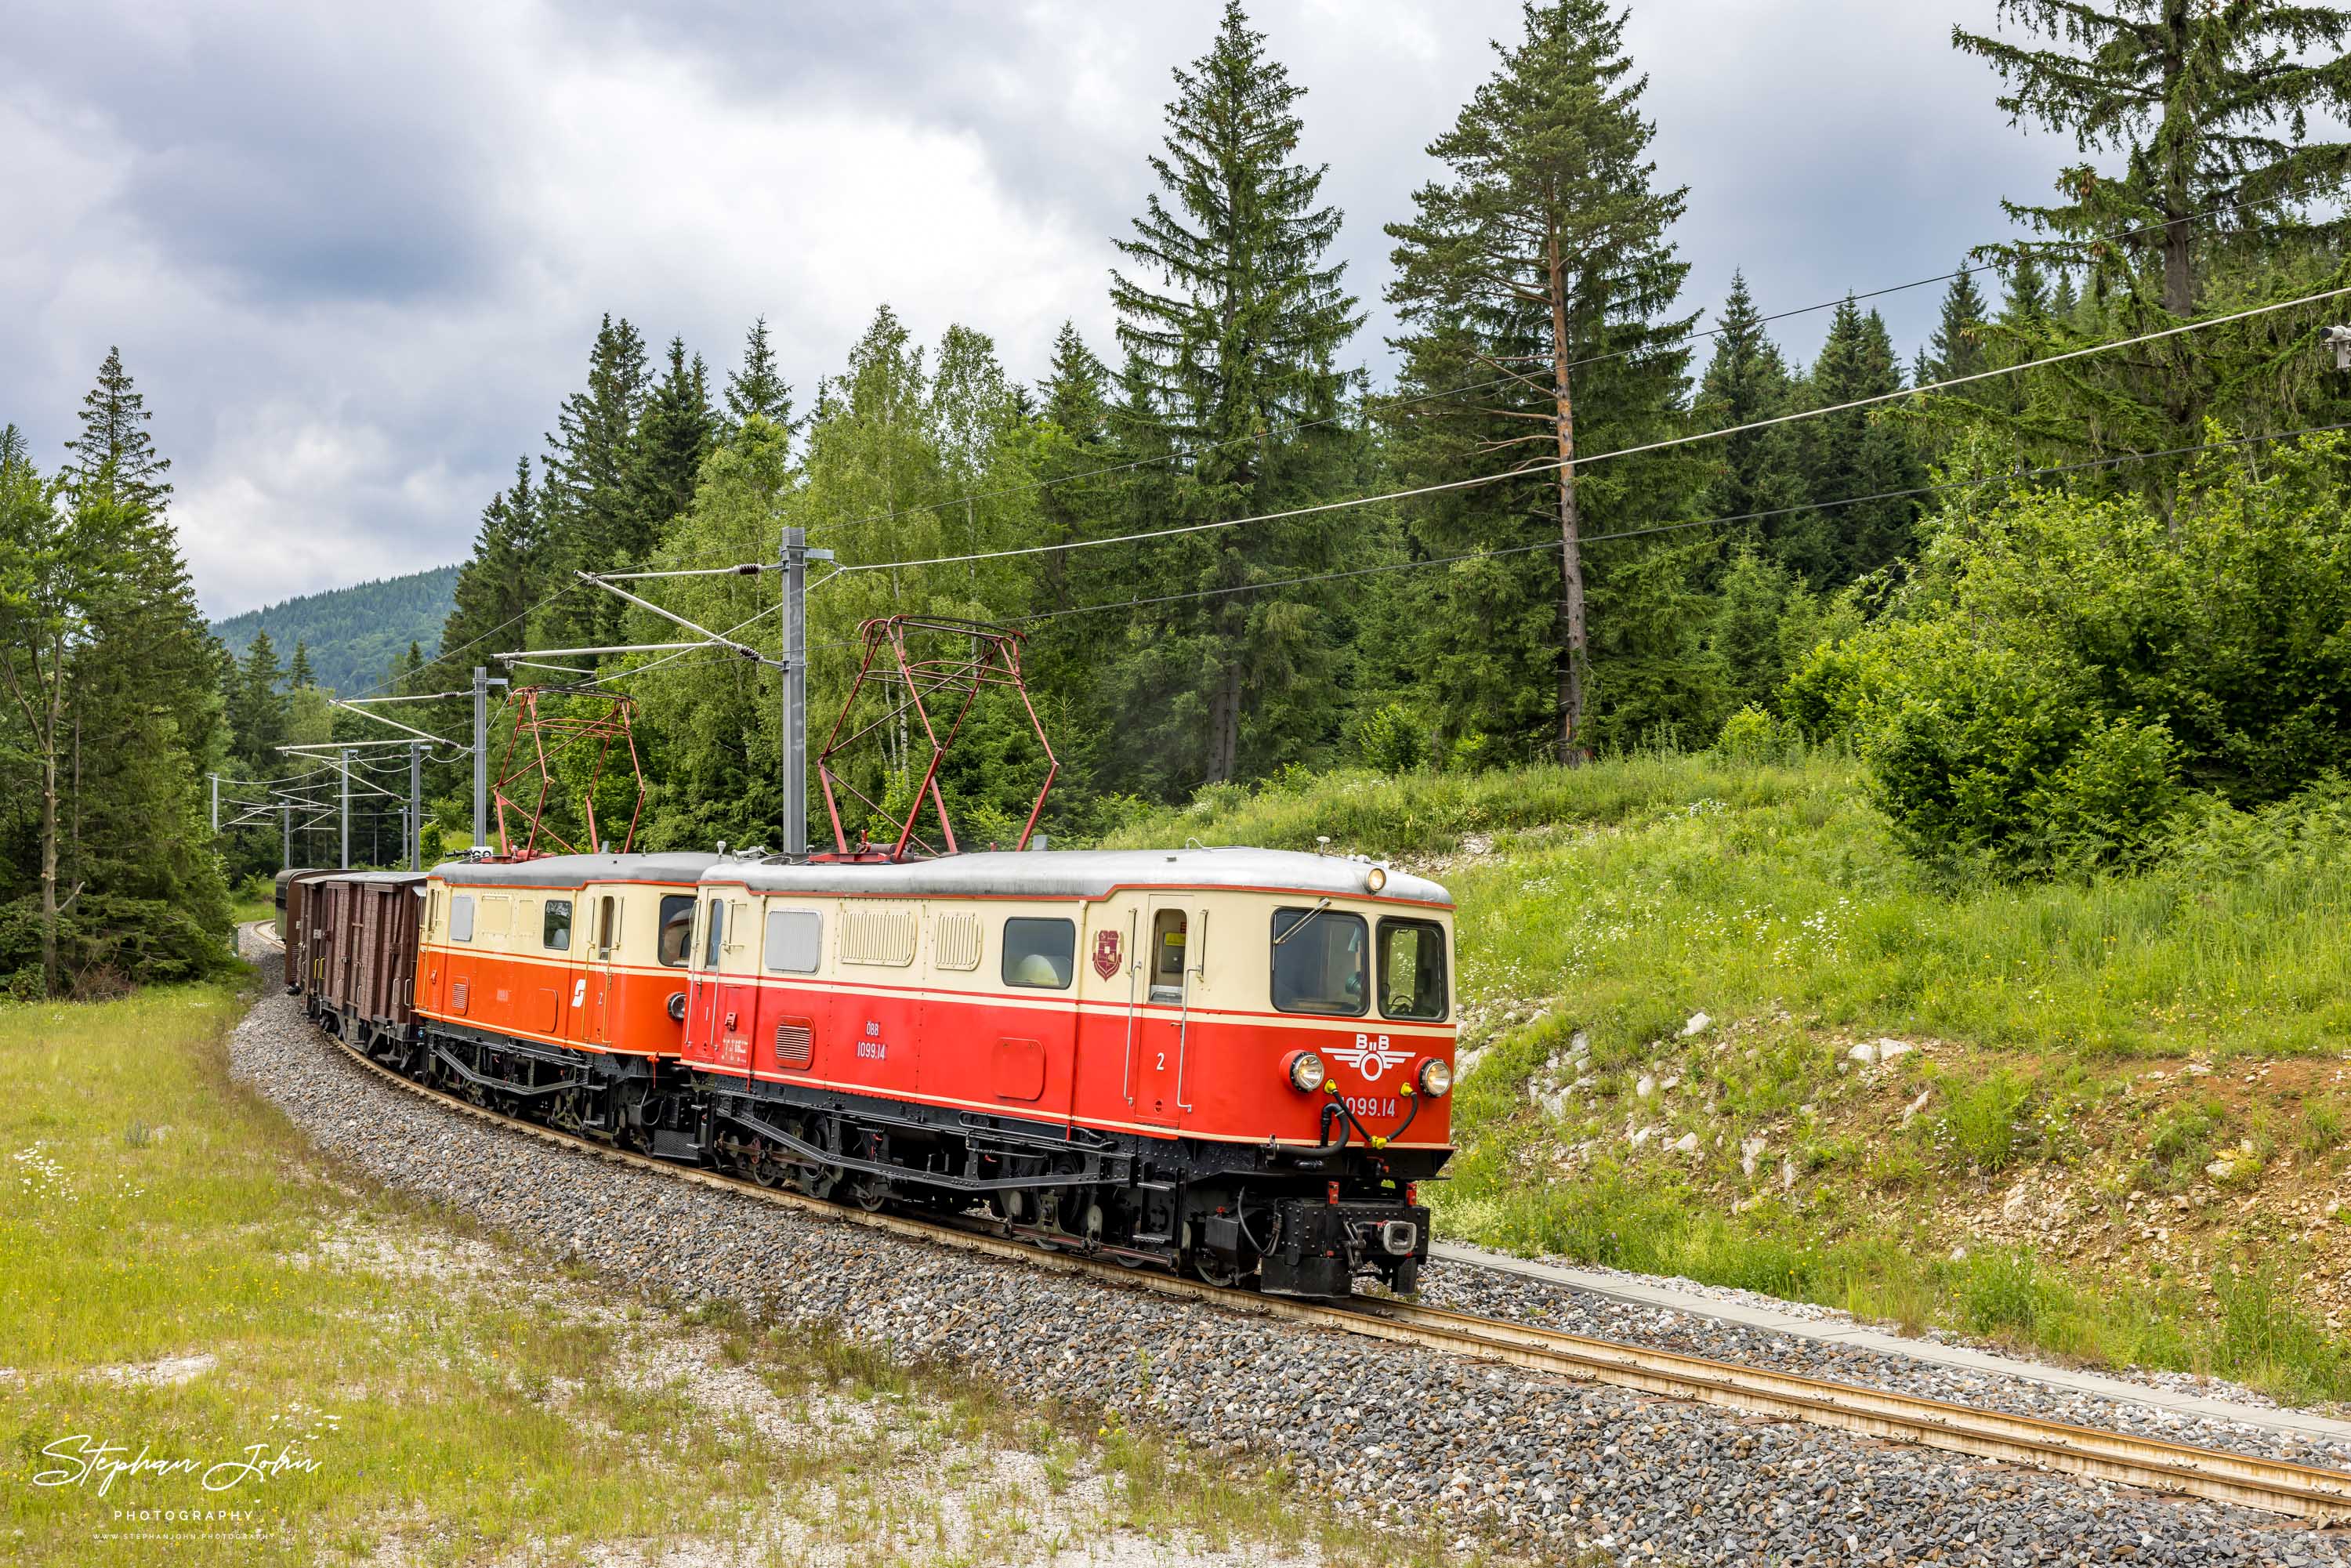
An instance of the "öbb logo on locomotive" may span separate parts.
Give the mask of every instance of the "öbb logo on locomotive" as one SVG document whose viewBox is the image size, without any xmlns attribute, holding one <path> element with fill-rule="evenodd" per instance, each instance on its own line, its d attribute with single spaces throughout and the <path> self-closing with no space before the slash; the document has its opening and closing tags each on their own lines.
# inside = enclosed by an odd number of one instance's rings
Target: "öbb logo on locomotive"
<svg viewBox="0 0 2351 1568">
<path fill-rule="evenodd" d="M 964 852 L 928 859 L 603 852 L 465 860 L 424 873 L 289 872 L 279 879 L 289 983 L 323 1027 L 402 1073 L 501 1112 L 664 1157 L 872 1209 L 987 1214 L 1008 1234 L 1282 1294 L 1343 1296 L 1364 1277 L 1411 1291 L 1429 1239 L 1418 1183 L 1438 1177 L 1450 1155 L 1452 899 L 1437 883 L 1336 855 L 1246 850 Z"/>
<path fill-rule="evenodd" d="M 1387 1070 L 1409 1060 L 1412 1054 L 1409 1050 L 1391 1049 L 1390 1037 L 1384 1034 L 1374 1037 L 1357 1033 L 1353 1047 L 1334 1049 L 1332 1053 L 1334 1059 L 1357 1070 L 1367 1082 L 1376 1082 Z"/>
</svg>

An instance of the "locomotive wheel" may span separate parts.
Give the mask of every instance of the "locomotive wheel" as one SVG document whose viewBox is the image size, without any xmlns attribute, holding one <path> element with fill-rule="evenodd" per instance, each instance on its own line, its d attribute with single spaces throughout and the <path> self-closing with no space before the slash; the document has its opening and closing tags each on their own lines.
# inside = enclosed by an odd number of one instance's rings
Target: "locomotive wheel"
<svg viewBox="0 0 2351 1568">
<path fill-rule="evenodd" d="M 841 1178 L 841 1173 L 834 1167 L 823 1166 L 808 1175 L 803 1181 L 803 1190 L 810 1196 L 821 1201 L 831 1199 Z"/>
<path fill-rule="evenodd" d="M 1204 1281 L 1217 1287 L 1228 1289 L 1238 1285 L 1240 1275 L 1238 1264 L 1224 1264 L 1212 1253 L 1204 1249 L 1195 1252 L 1189 1261 L 1193 1272 Z"/>
<path fill-rule="evenodd" d="M 849 1197 L 857 1207 L 868 1213 L 878 1213 L 889 1204 L 893 1193 L 888 1177 L 868 1175 L 852 1186 Z"/>
<path fill-rule="evenodd" d="M 751 1179 L 762 1188 L 774 1189 L 786 1179 L 786 1168 L 770 1157 L 762 1140 L 754 1140 L 745 1163 Z"/>
</svg>

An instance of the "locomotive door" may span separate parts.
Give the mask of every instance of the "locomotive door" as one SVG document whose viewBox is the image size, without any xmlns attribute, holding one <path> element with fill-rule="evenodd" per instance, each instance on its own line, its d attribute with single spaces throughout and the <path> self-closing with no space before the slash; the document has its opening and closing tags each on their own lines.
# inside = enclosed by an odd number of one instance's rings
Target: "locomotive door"
<svg viewBox="0 0 2351 1568">
<path fill-rule="evenodd" d="M 1193 917 L 1177 896 L 1159 896 L 1147 899 L 1140 925 L 1142 944 L 1134 957 L 1138 998 L 1134 1009 L 1134 1103 L 1138 1122 L 1173 1127 L 1186 1106 L 1182 1103 L 1191 996 L 1190 928 Z"/>
<path fill-rule="evenodd" d="M 596 894 L 590 912 L 589 938 L 574 991 L 573 1004 L 579 1038 L 585 1043 L 609 1045 L 612 1034 L 613 972 L 622 937 L 623 906 L 620 896 L 609 891 Z"/>
</svg>

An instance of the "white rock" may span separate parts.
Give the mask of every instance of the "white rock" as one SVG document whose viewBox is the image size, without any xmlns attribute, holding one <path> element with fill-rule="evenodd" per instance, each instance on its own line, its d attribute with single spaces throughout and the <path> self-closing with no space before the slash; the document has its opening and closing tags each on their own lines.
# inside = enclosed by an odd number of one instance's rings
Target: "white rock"
<svg viewBox="0 0 2351 1568">
<path fill-rule="evenodd" d="M 1693 1014 L 1687 1022 L 1681 1031 L 1682 1038 L 1690 1038 L 1700 1034 L 1709 1027 L 1712 1021 L 1709 1016 L 1701 1010 Z"/>
<path fill-rule="evenodd" d="M 1681 1083 L 1682 1080 L 1680 1075 L 1677 1074 L 1668 1077 L 1660 1082 L 1657 1086 L 1661 1092 L 1674 1089 Z"/>
<path fill-rule="evenodd" d="M 1699 1139 L 1695 1132 L 1685 1134 L 1670 1146 L 1677 1152 L 1686 1155 L 1692 1155 L 1698 1152 L 1699 1145 Z"/>
<path fill-rule="evenodd" d="M 2234 1174 L 2236 1166 L 2233 1160 L 2226 1158 L 2213 1160 L 2204 1167 L 2206 1174 L 2216 1180 L 2225 1179 Z"/>
<path fill-rule="evenodd" d="M 1464 1082 L 1486 1054 L 1486 1048 L 1475 1048 L 1459 1053 L 1455 1065 L 1455 1082 Z"/>
<path fill-rule="evenodd" d="M 1950 1260 L 1955 1263 L 1965 1261 L 1968 1255 L 1967 1250 L 1964 1246 L 1959 1246 L 1954 1248 L 1950 1255 Z"/>
<path fill-rule="evenodd" d="M 1933 1091 L 1931 1087 L 1924 1090 L 1906 1107 L 1901 1119 L 1902 1124 L 1906 1126 L 1924 1110 L 1931 1098 Z"/>
<path fill-rule="evenodd" d="M 1636 1097 L 1646 1098 L 1653 1094 L 1657 1087 L 1656 1080 L 1645 1072 L 1639 1079 L 1635 1086 Z"/>
<path fill-rule="evenodd" d="M 1761 1136 L 1753 1136 L 1742 1140 L 1740 1147 L 1740 1164 L 1743 1175 L 1750 1178 L 1753 1177 L 1761 1156 L 1768 1148 L 1768 1140 Z"/>
<path fill-rule="evenodd" d="M 1792 1188 L 1796 1177 L 1796 1169 L 1792 1159 L 1783 1157 L 1781 1166 L 1780 1176 L 1783 1191 Z"/>
<path fill-rule="evenodd" d="M 1636 1148 L 1644 1145 L 1655 1134 L 1656 1129 L 1653 1127 L 1643 1127 L 1630 1134 L 1629 1139 L 1633 1146 Z"/>
<path fill-rule="evenodd" d="M 1876 1042 L 1876 1060 L 1881 1063 L 1892 1061 L 1917 1049 L 1908 1042 L 1890 1038 L 1881 1038 Z"/>
</svg>

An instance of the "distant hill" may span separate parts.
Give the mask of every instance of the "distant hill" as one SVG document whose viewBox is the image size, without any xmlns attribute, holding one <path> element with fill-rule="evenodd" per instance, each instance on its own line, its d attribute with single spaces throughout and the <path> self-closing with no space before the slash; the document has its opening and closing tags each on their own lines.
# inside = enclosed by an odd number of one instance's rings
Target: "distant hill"
<svg viewBox="0 0 2351 1568">
<path fill-rule="evenodd" d="M 240 659 L 258 631 L 266 629 L 282 663 L 290 662 L 298 640 L 306 643 L 319 685 L 348 694 L 374 685 L 414 641 L 428 659 L 436 653 L 439 636 L 453 605 L 458 566 L 453 565 L 392 579 L 374 580 L 296 598 L 214 623 L 211 630 Z"/>
</svg>

